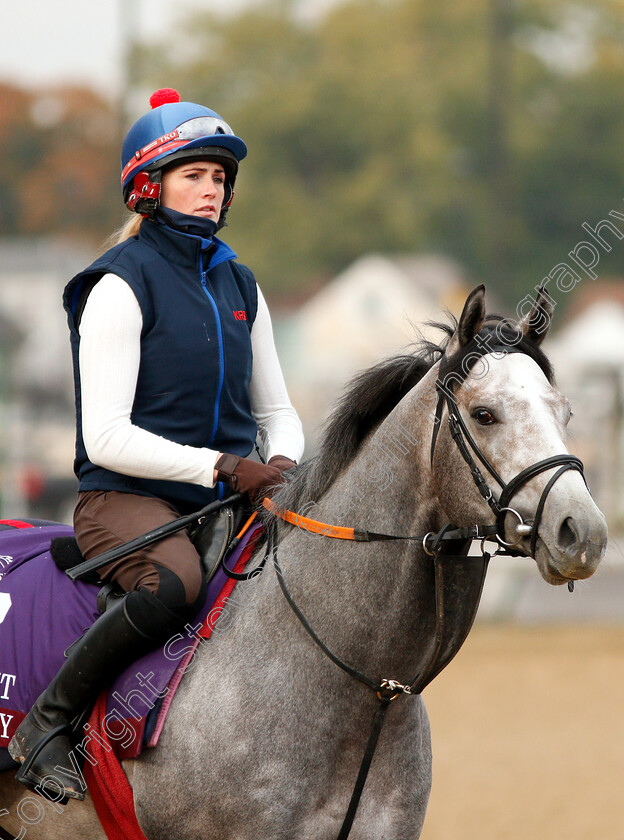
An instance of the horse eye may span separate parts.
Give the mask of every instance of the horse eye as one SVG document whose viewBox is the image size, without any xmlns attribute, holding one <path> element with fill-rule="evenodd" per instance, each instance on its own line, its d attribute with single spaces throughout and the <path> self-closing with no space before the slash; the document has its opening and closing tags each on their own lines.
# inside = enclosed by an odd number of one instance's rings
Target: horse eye
<svg viewBox="0 0 624 840">
<path fill-rule="evenodd" d="M 473 418 L 481 425 L 490 425 L 495 423 L 496 421 L 495 417 L 487 409 L 481 408 L 477 408 L 472 414 Z"/>
</svg>

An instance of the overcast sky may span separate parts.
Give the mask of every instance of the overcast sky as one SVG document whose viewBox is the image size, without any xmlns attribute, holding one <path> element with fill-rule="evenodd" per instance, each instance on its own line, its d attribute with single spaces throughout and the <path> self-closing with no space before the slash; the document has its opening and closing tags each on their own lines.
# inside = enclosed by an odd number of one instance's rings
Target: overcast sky
<svg viewBox="0 0 624 840">
<path fill-rule="evenodd" d="M 239 10 L 242 6 L 263 0 L 0 0 L 0 80 L 19 84 L 26 87 L 35 87 L 62 82 L 75 82 L 92 84 L 102 91 L 112 90 L 116 94 L 120 84 L 120 64 L 122 33 L 122 14 L 127 15 L 134 10 L 142 41 L 164 36 L 178 19 L 190 10 L 202 8 L 223 12 Z"/>
</svg>

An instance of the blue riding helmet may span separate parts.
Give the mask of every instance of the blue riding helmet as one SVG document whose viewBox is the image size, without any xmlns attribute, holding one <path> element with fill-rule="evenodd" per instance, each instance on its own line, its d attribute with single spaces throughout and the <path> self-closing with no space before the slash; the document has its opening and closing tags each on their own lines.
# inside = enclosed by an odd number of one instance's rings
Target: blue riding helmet
<svg viewBox="0 0 624 840">
<path fill-rule="evenodd" d="M 129 208 L 145 215 L 152 215 L 158 206 L 162 171 L 178 162 L 204 159 L 215 160 L 222 164 L 226 173 L 226 192 L 223 207 L 225 212 L 231 202 L 239 162 L 248 154 L 246 145 L 217 113 L 206 107 L 189 102 L 182 102 L 178 93 L 171 89 L 161 89 L 149 98 L 153 109 L 137 120 L 128 132 L 122 146 L 121 165 L 121 180 L 124 199 Z"/>
</svg>

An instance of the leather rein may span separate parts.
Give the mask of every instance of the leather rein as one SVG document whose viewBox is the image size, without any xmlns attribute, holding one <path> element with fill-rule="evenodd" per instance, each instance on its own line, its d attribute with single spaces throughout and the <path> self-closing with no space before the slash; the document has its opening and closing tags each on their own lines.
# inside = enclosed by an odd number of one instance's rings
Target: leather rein
<svg viewBox="0 0 624 840">
<path fill-rule="evenodd" d="M 438 377 L 436 387 L 438 395 L 430 457 L 433 464 L 436 442 L 445 405 L 448 411 L 448 420 L 451 436 L 469 467 L 476 487 L 495 515 L 495 522 L 491 524 L 477 524 L 461 528 L 448 524 L 438 532 L 419 536 L 394 535 L 327 524 L 300 515 L 292 511 L 279 511 L 270 499 L 264 498 L 263 506 L 286 522 L 296 527 L 331 538 L 367 542 L 396 540 L 420 542 L 426 554 L 434 558 L 436 577 L 436 643 L 427 661 L 409 683 L 403 683 L 391 678 L 373 679 L 340 659 L 320 638 L 296 603 L 287 586 L 278 558 L 277 525 L 275 519 L 267 529 L 267 549 L 261 564 L 271 555 L 281 591 L 298 620 L 316 644 L 331 661 L 347 674 L 376 692 L 379 701 L 348 809 L 336 840 L 346 840 L 350 832 L 389 705 L 401 694 L 417 696 L 456 653 L 468 633 L 475 615 L 490 556 L 484 549 L 484 542 L 490 538 L 500 545 L 494 555 L 521 555 L 518 546 L 525 537 L 530 536 L 530 553 L 534 556 L 542 514 L 549 493 L 556 482 L 568 469 L 578 470 L 584 478 L 582 460 L 567 453 L 543 459 L 524 469 L 506 484 L 480 449 L 467 428 L 454 395 L 450 388 Z M 472 615 L 463 619 L 469 622 L 463 638 L 455 639 L 456 648 L 449 655 L 447 634 L 444 627 L 446 615 L 442 590 L 443 573 L 441 564 L 442 559 L 464 561 L 470 559 L 443 549 L 467 544 L 472 539 L 481 539 L 483 573 Z M 557 471 L 548 481 L 540 497 L 532 524 L 527 524 L 516 510 L 510 507 L 511 499 L 534 477 L 557 466 Z M 515 543 L 505 539 L 505 520 L 508 514 L 516 515 L 519 538 Z M 495 498 L 475 458 L 501 487 L 499 498 Z M 437 667 L 446 656 L 447 662 Z M 259 572 L 257 567 L 251 574 Z"/>
</svg>

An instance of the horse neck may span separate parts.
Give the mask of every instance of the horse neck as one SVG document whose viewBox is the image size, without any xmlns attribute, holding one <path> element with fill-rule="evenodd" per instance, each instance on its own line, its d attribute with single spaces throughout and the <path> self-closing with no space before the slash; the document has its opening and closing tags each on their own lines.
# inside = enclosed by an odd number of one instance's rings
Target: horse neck
<svg viewBox="0 0 624 840">
<path fill-rule="evenodd" d="M 436 506 L 431 489 L 431 470 L 429 458 L 433 426 L 433 413 L 426 410 L 430 400 L 430 392 L 435 390 L 428 375 L 395 408 L 362 445 L 356 456 L 323 497 L 319 508 L 331 510 L 342 517 L 348 516 L 354 526 L 375 530 L 427 526 Z"/>
<path fill-rule="evenodd" d="M 431 562 L 417 541 L 357 543 L 317 536 L 295 529 L 286 533 L 280 548 L 280 561 L 293 595 L 321 637 L 329 640 L 350 661 L 369 669 L 392 669 L 406 678 L 424 656 L 432 643 L 434 615 L 434 588 Z M 432 494 L 429 455 L 434 416 L 426 409 L 435 390 L 433 374 L 424 378 L 368 438 L 356 456 L 318 503 L 306 511 L 308 516 L 325 522 L 392 534 L 424 536 L 440 518 L 439 508 Z"/>
</svg>

